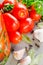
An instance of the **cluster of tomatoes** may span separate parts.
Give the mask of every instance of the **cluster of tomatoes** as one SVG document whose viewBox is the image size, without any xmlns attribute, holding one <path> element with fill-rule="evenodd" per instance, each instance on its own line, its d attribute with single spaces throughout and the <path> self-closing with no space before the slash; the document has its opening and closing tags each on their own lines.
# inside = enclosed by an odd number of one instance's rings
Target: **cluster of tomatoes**
<svg viewBox="0 0 43 65">
<path fill-rule="evenodd" d="M 7 12 L 3 13 L 4 23 L 5 21 L 6 28 L 8 32 L 9 37 L 11 42 L 15 44 L 19 43 L 22 39 L 22 34 L 28 33 L 32 31 L 34 27 L 34 23 L 39 21 L 41 17 L 39 14 L 37 14 L 35 9 L 33 5 L 28 8 L 26 7 L 27 6 L 19 2 L 16 2 L 12 10 L 12 11 Z M 3 5 L 8 4 L 6 3 L 13 4 L 9 1 L 6 1 L 8 2 L 4 1 Z M 0 3 L 0 8 L 1 10 L 2 6 Z"/>
</svg>

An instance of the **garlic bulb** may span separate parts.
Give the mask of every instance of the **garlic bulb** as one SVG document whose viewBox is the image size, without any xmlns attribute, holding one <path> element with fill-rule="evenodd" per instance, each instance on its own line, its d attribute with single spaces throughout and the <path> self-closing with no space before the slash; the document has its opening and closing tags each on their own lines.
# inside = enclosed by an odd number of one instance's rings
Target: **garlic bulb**
<svg viewBox="0 0 43 65">
<path fill-rule="evenodd" d="M 34 31 L 34 37 L 40 41 L 41 42 L 43 42 L 43 29 L 38 29 Z"/>
<path fill-rule="evenodd" d="M 20 61 L 21 62 L 17 64 L 19 65 L 27 65 L 31 63 L 31 58 L 32 57 L 28 56 L 26 57 Z"/>
<path fill-rule="evenodd" d="M 18 51 L 14 51 L 14 53 L 13 54 L 15 59 L 17 60 L 21 60 L 25 52 L 25 48 L 23 49 L 22 49 Z"/>
</svg>

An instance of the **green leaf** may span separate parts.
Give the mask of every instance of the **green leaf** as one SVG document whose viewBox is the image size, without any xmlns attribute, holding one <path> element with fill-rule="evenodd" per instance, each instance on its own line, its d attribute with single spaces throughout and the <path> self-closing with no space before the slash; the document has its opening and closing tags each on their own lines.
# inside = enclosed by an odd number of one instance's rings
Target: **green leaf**
<svg viewBox="0 0 43 65">
<path fill-rule="evenodd" d="M 24 5 L 25 3 L 27 7 L 31 6 L 34 1 L 35 0 L 22 0 L 22 2 Z"/>
<path fill-rule="evenodd" d="M 30 38 L 26 35 L 24 34 L 22 34 L 22 40 L 30 44 L 31 42 Z"/>
<path fill-rule="evenodd" d="M 29 56 L 33 59 L 35 55 L 35 50 L 33 49 L 31 49 L 28 53 Z"/>
<path fill-rule="evenodd" d="M 6 61 L 7 63 L 8 57 L 6 55 L 4 59 L 1 63 L 0 61 L 0 65 L 5 65 Z"/>
<path fill-rule="evenodd" d="M 0 53 L 4 51 L 0 49 Z"/>
<path fill-rule="evenodd" d="M 40 54 L 36 56 L 32 61 L 30 65 L 37 65 L 41 60 L 43 58 L 43 54 Z"/>
<path fill-rule="evenodd" d="M 24 5 L 25 3 L 27 7 L 29 7 L 33 5 L 35 6 L 35 9 L 37 13 L 43 16 L 43 0 L 22 0 L 22 2 Z"/>
<path fill-rule="evenodd" d="M 3 10 L 5 11 L 9 11 L 13 9 L 14 5 L 12 4 L 7 4 L 9 5 L 4 5 Z"/>
<path fill-rule="evenodd" d="M 38 23 L 38 28 L 42 28 L 43 30 L 43 22 L 39 22 L 41 23 Z"/>
<path fill-rule="evenodd" d="M 41 18 L 42 22 L 43 20 L 43 15 Z"/>
</svg>

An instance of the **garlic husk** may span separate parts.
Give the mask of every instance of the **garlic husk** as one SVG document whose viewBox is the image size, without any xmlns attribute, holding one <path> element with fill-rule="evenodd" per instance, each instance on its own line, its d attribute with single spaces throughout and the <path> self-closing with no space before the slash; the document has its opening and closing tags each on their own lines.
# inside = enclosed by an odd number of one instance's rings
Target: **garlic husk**
<svg viewBox="0 0 43 65">
<path fill-rule="evenodd" d="M 43 22 L 39 22 L 41 23 L 38 23 L 38 28 L 43 29 Z"/>
<path fill-rule="evenodd" d="M 17 64 L 19 65 L 27 65 L 31 63 L 31 58 L 32 57 L 28 56 L 26 57 L 20 61 L 21 62 Z"/>
<path fill-rule="evenodd" d="M 15 52 L 13 54 L 15 59 L 17 60 L 21 60 L 25 52 L 25 48 L 17 51 L 13 51 Z"/>
<path fill-rule="evenodd" d="M 43 42 L 43 29 L 38 29 L 34 31 L 34 37 L 40 41 L 41 42 Z"/>
</svg>

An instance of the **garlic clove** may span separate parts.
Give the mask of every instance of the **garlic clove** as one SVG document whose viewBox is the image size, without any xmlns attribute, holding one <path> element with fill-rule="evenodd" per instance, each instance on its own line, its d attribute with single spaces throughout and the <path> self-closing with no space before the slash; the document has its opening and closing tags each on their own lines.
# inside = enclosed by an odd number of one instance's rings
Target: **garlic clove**
<svg viewBox="0 0 43 65">
<path fill-rule="evenodd" d="M 35 30 L 34 33 L 34 37 L 40 41 L 41 42 L 43 42 L 43 29 L 37 29 L 39 30 Z"/>
<path fill-rule="evenodd" d="M 19 65 L 27 65 L 31 63 L 31 58 L 32 57 L 28 56 L 26 57 L 20 61 L 21 62 L 17 64 Z"/>
<path fill-rule="evenodd" d="M 18 51 L 14 51 L 14 55 L 13 53 L 15 59 L 17 60 L 21 60 L 25 52 L 25 49 L 22 49 Z"/>
</svg>

